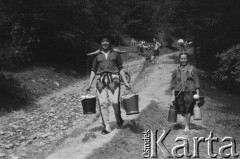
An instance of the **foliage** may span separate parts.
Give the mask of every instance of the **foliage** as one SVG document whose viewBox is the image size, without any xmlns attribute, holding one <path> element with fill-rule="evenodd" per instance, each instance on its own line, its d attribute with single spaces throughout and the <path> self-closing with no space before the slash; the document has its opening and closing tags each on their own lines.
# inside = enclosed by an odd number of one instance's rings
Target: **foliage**
<svg viewBox="0 0 240 159">
<path fill-rule="evenodd" d="M 172 37 L 168 31 L 167 30 L 164 34 L 163 40 L 166 42 L 166 46 L 169 47 L 171 47 L 173 42 L 174 42 L 173 38 Z"/>
<path fill-rule="evenodd" d="M 166 1 L 162 0 L 157 3 L 160 5 L 160 8 L 156 14 L 158 24 L 163 31 L 167 30 L 173 35 L 178 38 L 183 38 L 186 40 L 192 40 L 196 45 L 200 46 L 202 51 L 200 55 L 201 63 L 209 68 L 215 68 L 217 63 L 216 62 L 215 56 L 217 53 L 227 49 L 240 42 L 240 30 L 238 29 L 240 26 L 240 21 L 236 19 L 240 19 L 240 1 L 210 0 L 201 0 L 203 1 L 195 0 L 188 1 L 186 0 L 170 0 Z"/>
<path fill-rule="evenodd" d="M 218 81 L 225 82 L 225 81 L 229 82 L 240 83 L 240 44 L 237 45 L 224 52 L 220 54 L 217 54 L 216 57 L 219 58 L 218 67 L 218 69 L 214 72 L 214 76 Z"/>
<path fill-rule="evenodd" d="M 0 67 L 3 68 L 7 68 L 12 70 L 15 69 L 20 66 L 24 63 L 29 63 L 31 60 L 31 53 L 27 51 L 26 47 L 18 46 L 17 46 L 13 48 L 8 48 L 1 50 L 0 51 Z"/>
<path fill-rule="evenodd" d="M 155 20 L 155 24 L 158 25 L 165 34 L 165 41 L 171 37 L 178 38 L 182 38 L 188 41 L 193 41 L 195 48 L 200 47 L 200 52 L 196 55 L 197 65 L 202 67 L 211 71 L 216 70 L 214 76 L 221 84 L 225 89 L 230 89 L 235 88 L 240 85 L 239 83 L 240 79 L 239 64 L 239 45 L 237 45 L 240 40 L 240 21 L 237 19 L 240 19 L 240 1 L 236 1 L 232 0 L 228 1 L 224 0 L 190 0 L 192 1 L 184 0 L 161 0 L 156 2 L 159 7 L 154 14 Z M 224 52 L 221 54 L 217 53 Z M 223 51 L 228 49 L 228 51 Z"/>
<path fill-rule="evenodd" d="M 192 1 L 184 0 L 120 0 L 80 0 L 47 0 L 43 1 L 33 0 L 2 0 L 0 3 L 0 58 L 1 68 L 12 66 L 16 67 L 25 63 L 55 63 L 76 68 L 85 68 L 87 60 L 85 54 L 93 50 L 96 37 L 104 33 L 109 33 L 116 37 L 116 45 L 123 43 L 122 37 L 126 35 L 139 40 L 150 40 L 160 32 L 164 35 L 164 40 L 169 46 L 176 37 L 194 41 L 194 45 L 201 48 L 200 59 L 202 65 L 207 67 L 216 68 L 217 66 L 216 54 L 237 44 L 240 40 L 240 9 L 240 1 L 212 0 L 190 0 Z"/>
<path fill-rule="evenodd" d="M 2 0 L 0 3 L 0 43 L 2 68 L 9 64 L 18 66 L 21 62 L 14 59 L 24 59 L 20 61 L 24 63 L 30 60 L 33 62 L 56 63 L 72 67 L 79 68 L 85 65 L 86 58 L 85 54 L 91 50 L 92 45 L 95 41 L 96 36 L 106 33 L 110 33 L 118 39 L 117 42 L 121 43 L 123 35 L 127 34 L 136 38 L 146 39 L 146 37 L 151 37 L 154 33 L 154 28 L 152 15 L 154 14 L 153 4 L 152 1 L 144 0 L 132 0 L 124 1 L 118 0 L 114 1 L 108 0 L 80 0 L 46 0 L 42 1 L 34 0 Z M 16 54 L 16 51 L 21 53 Z"/>
</svg>

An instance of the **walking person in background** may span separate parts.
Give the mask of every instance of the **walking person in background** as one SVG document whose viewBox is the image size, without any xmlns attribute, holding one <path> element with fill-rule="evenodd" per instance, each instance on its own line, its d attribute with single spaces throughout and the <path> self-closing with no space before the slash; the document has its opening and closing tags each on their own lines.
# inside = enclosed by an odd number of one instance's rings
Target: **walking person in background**
<svg viewBox="0 0 240 159">
<path fill-rule="evenodd" d="M 153 48 L 153 57 L 152 55 L 151 60 L 153 64 L 157 64 L 157 68 L 159 68 L 159 54 L 160 54 L 159 50 L 161 46 L 161 44 L 155 39 L 157 38 L 153 38 L 154 45 Z"/>
<path fill-rule="evenodd" d="M 189 64 L 188 63 L 189 58 L 189 54 L 188 54 L 184 52 L 179 54 L 179 58 L 180 64 L 174 72 L 173 71 L 171 84 L 172 94 L 172 101 L 176 107 L 178 113 L 182 114 L 185 118 L 186 124 L 185 122 L 185 127 L 184 131 L 189 131 L 190 118 L 193 114 L 193 110 L 194 106 L 196 103 L 193 97 L 195 93 L 196 94 L 197 94 L 199 98 L 199 91 L 200 87 L 199 82 L 198 75 L 195 67 Z"/>
<path fill-rule="evenodd" d="M 139 51 L 142 56 L 144 53 L 144 49 L 143 44 L 144 43 L 140 42 L 137 47 L 137 48 Z"/>
<path fill-rule="evenodd" d="M 88 91 L 91 89 L 91 85 L 96 75 L 97 79 L 97 86 L 96 84 L 98 98 L 100 105 L 100 112 L 102 119 L 103 129 L 101 133 L 103 135 L 107 134 L 111 131 L 109 117 L 109 105 L 111 104 L 113 107 L 117 124 L 120 128 L 124 122 L 121 116 L 120 107 L 120 103 L 119 99 L 120 93 L 120 82 L 119 77 L 121 76 L 125 85 L 130 90 L 130 86 L 127 82 L 123 68 L 122 61 L 120 54 L 116 52 L 112 49 L 112 46 L 114 39 L 111 35 L 105 35 L 100 37 L 98 41 L 101 45 L 100 53 L 96 56 L 93 62 L 91 70 L 90 80 L 87 88 L 86 91 Z"/>
<path fill-rule="evenodd" d="M 179 43 L 180 47 L 180 51 L 183 52 L 181 51 L 185 51 L 185 49 L 184 40 L 181 38 L 176 42 Z"/>
<path fill-rule="evenodd" d="M 133 46 L 137 45 L 136 44 L 136 40 L 133 38 L 132 37 L 130 45 L 131 44 Z"/>
</svg>

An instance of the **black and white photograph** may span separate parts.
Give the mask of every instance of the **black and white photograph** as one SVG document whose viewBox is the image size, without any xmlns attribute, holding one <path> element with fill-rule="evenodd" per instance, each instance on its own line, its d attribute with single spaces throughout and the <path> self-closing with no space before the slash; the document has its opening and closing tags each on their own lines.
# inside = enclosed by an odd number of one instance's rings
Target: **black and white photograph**
<svg viewBox="0 0 240 159">
<path fill-rule="evenodd" d="M 171 158 L 194 158 L 205 159 L 240 158 L 240 15 L 240 0 L 234 0 L 0 0 L 0 159 L 133 159 L 156 158 L 162 159 Z"/>
</svg>

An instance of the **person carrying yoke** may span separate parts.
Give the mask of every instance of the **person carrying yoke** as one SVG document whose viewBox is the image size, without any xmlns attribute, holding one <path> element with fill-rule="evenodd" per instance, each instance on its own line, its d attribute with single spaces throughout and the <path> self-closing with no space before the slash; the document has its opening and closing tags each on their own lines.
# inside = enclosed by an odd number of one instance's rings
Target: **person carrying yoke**
<svg viewBox="0 0 240 159">
<path fill-rule="evenodd" d="M 103 35 L 98 38 L 98 42 L 101 44 L 101 48 L 99 52 L 95 58 L 94 58 L 91 70 L 90 80 L 88 85 L 86 91 L 89 91 L 91 89 L 91 85 L 95 77 L 97 78 L 97 85 L 96 83 L 98 99 L 100 104 L 100 114 L 102 118 L 103 131 L 100 133 L 104 135 L 110 133 L 111 129 L 110 127 L 109 114 L 109 105 L 111 104 L 113 107 L 114 112 L 117 123 L 117 124 L 120 128 L 124 122 L 124 121 L 121 116 L 120 107 L 120 103 L 119 99 L 120 95 L 120 82 L 119 77 L 121 76 L 125 85 L 128 89 L 131 89 L 130 85 L 127 82 L 123 68 L 122 59 L 120 54 L 112 49 L 112 45 L 114 41 L 113 37 L 109 35 Z"/>
</svg>

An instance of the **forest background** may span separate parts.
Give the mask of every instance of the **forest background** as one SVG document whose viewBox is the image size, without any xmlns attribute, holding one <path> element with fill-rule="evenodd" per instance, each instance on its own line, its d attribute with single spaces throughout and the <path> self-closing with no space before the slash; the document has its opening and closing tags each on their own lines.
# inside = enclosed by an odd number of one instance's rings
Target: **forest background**
<svg viewBox="0 0 240 159">
<path fill-rule="evenodd" d="M 116 40 L 115 45 L 128 45 L 127 40 L 134 38 L 138 40 L 152 41 L 152 37 L 156 37 L 167 47 L 171 47 L 172 43 L 177 39 L 182 38 L 188 41 L 193 41 L 194 52 L 197 58 L 197 66 L 206 69 L 212 73 L 212 79 L 216 81 L 222 88 L 236 93 L 239 87 L 240 75 L 240 20 L 240 1 L 234 0 L 164 0 L 67 0 L 46 0 L 42 1 L 34 0 L 0 0 L 0 67 L 3 72 L 7 70 L 13 71 L 17 71 L 29 66 L 36 65 L 57 65 L 73 69 L 82 74 L 86 73 L 87 58 L 86 53 L 93 51 L 98 47 L 95 40 L 97 36 L 108 33 L 112 34 Z"/>
</svg>

